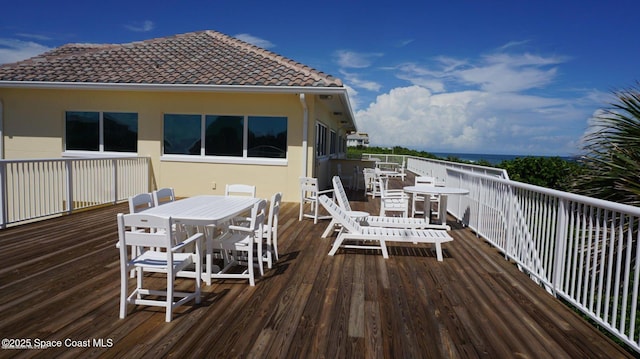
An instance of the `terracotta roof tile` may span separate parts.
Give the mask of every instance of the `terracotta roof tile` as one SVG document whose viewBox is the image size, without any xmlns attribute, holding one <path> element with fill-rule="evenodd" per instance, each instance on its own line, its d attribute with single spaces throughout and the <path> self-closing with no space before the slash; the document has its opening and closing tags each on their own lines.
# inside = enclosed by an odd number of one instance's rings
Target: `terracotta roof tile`
<svg viewBox="0 0 640 359">
<path fill-rule="evenodd" d="M 269 51 L 215 31 L 201 31 L 124 44 L 68 44 L 24 61 L 0 66 L 0 81 L 80 82 L 93 83 L 181 84 L 215 85 L 282 86 L 341 87 L 342 83 L 339 79 Z"/>
</svg>

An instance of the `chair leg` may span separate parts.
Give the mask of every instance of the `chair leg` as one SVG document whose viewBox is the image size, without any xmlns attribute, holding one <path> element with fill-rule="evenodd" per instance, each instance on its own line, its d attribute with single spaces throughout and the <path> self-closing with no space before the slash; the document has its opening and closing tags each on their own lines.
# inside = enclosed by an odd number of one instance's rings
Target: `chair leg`
<svg viewBox="0 0 640 359">
<path fill-rule="evenodd" d="M 166 316 L 165 321 L 170 323 L 172 319 L 173 299 L 174 274 L 169 269 L 167 272 L 167 281 L 166 312 Z"/>
<path fill-rule="evenodd" d="M 253 252 L 251 249 L 248 254 L 248 264 L 247 262 L 249 279 L 250 286 L 255 286 L 254 272 L 253 263 Z"/>
<path fill-rule="evenodd" d="M 321 238 L 325 238 L 329 236 L 329 235 L 334 229 L 337 223 L 335 220 L 336 219 L 332 219 L 330 223 L 326 228 L 321 237 Z"/>
<path fill-rule="evenodd" d="M 121 274 L 121 283 L 120 304 L 120 313 L 119 317 L 123 320 L 126 316 L 127 310 L 127 301 L 128 281 L 127 277 L 126 272 L 122 273 Z"/>
<path fill-rule="evenodd" d="M 303 197 L 301 200 L 299 211 L 299 221 L 302 221 L 303 215 L 304 204 L 305 202 Z"/>
<path fill-rule="evenodd" d="M 337 251 L 340 247 L 344 240 L 344 238 L 342 234 L 339 234 L 334 243 L 329 253 L 327 254 L 330 256 L 334 256 Z"/>
<path fill-rule="evenodd" d="M 263 253 L 262 242 L 260 241 L 257 246 L 257 256 L 260 273 L 261 276 L 265 275 L 264 274 L 263 257 Z M 252 264 L 254 263 L 250 262 L 251 265 L 254 265 Z"/>
<path fill-rule="evenodd" d="M 272 234 L 272 244 L 275 257 L 275 260 L 278 261 L 279 259 L 278 248 L 277 231 L 273 231 Z"/>
<path fill-rule="evenodd" d="M 317 202 L 315 201 L 311 203 L 313 204 L 312 205 L 314 213 L 314 224 L 317 224 L 318 220 L 318 207 L 319 207 Z"/>
</svg>

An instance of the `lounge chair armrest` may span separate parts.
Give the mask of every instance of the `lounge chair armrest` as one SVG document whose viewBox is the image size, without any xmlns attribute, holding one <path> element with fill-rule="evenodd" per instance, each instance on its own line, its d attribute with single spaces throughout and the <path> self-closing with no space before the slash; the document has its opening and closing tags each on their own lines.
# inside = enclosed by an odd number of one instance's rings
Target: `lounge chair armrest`
<svg viewBox="0 0 640 359">
<path fill-rule="evenodd" d="M 332 189 L 326 189 L 328 190 L 317 191 L 317 195 L 319 196 L 320 195 L 330 193 L 334 193 L 334 190 Z"/>
</svg>

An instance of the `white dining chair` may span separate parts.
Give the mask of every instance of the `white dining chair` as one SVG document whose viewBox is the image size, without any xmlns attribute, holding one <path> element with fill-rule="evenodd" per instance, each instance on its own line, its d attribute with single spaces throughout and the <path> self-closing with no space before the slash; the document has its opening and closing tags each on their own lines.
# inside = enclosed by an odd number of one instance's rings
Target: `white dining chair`
<svg viewBox="0 0 640 359">
<path fill-rule="evenodd" d="M 175 195 L 174 190 L 173 188 L 165 187 L 166 188 L 161 188 L 153 191 L 153 198 L 155 205 L 160 205 L 171 202 L 175 201 Z"/>
<path fill-rule="evenodd" d="M 431 213 L 425 215 L 424 210 L 423 211 L 425 199 L 424 195 L 413 193 L 412 199 L 411 216 L 413 217 L 417 215 L 423 214 L 425 218 L 430 219 Z M 436 181 L 434 177 L 430 176 L 415 176 L 415 185 L 436 186 Z M 431 204 L 436 206 L 435 214 L 439 212 L 439 199 L 440 199 L 438 195 L 431 195 L 429 199 Z"/>
<path fill-rule="evenodd" d="M 304 218 L 314 218 L 314 224 L 317 224 L 318 220 L 332 218 L 328 215 L 322 215 L 319 213 L 320 207 L 317 201 L 318 197 L 323 194 L 328 194 L 333 192 L 333 189 L 319 190 L 318 179 L 313 177 L 300 177 L 300 199 L 299 218 L 300 222 Z M 310 208 L 308 212 L 306 209 L 307 203 Z"/>
<path fill-rule="evenodd" d="M 255 281 L 254 266 L 257 262 L 261 274 L 264 274 L 262 255 L 262 236 L 265 217 L 266 204 L 266 200 L 261 200 L 252 207 L 248 225 L 229 225 L 228 229 L 225 233 L 213 240 L 213 248 L 225 251 L 225 266 L 217 275 L 218 278 L 244 278 L 248 279 L 251 286 L 255 286 Z M 246 264 L 246 269 L 240 273 L 228 273 L 232 267 Z"/>
<path fill-rule="evenodd" d="M 380 176 L 378 179 L 381 195 L 380 196 L 381 201 L 380 208 L 380 216 L 387 216 L 387 212 L 398 213 L 403 217 L 407 217 L 408 213 L 409 199 L 410 197 L 402 190 L 392 190 L 388 189 L 388 178 L 384 176 Z"/>
<path fill-rule="evenodd" d="M 252 185 L 242 184 L 227 184 L 225 188 L 225 196 L 245 196 L 256 197 L 256 186 Z"/>
<path fill-rule="evenodd" d="M 262 237 L 264 241 L 263 250 L 263 261 L 267 263 L 268 268 L 272 268 L 274 256 L 276 261 L 279 259 L 278 248 L 278 228 L 279 214 L 282 197 L 282 192 L 277 192 L 271 197 L 267 221 L 263 228 Z"/>
<path fill-rule="evenodd" d="M 135 195 L 128 198 L 129 209 L 129 213 L 138 213 L 147 209 L 154 207 L 154 202 L 152 193 L 142 193 Z"/>
<path fill-rule="evenodd" d="M 143 213 L 127 214 L 121 213 L 117 215 L 121 276 L 120 307 L 120 318 L 126 318 L 128 304 L 165 307 L 166 311 L 165 322 L 171 322 L 173 309 L 191 300 L 200 303 L 201 280 L 201 245 L 203 234 L 197 233 L 175 245 L 175 234 L 172 228 L 172 219 Z M 174 290 L 177 273 L 192 265 L 195 265 L 195 288 L 193 292 L 183 292 Z M 158 272 L 167 274 L 166 286 L 162 286 L 158 289 L 145 288 L 143 281 L 146 272 Z M 129 279 L 127 274 L 133 270 L 136 274 L 136 288 L 129 293 Z M 126 249 L 130 246 L 134 247 L 157 248 L 156 250 L 149 249 L 129 256 Z M 195 246 L 195 251 L 180 253 L 181 249 L 193 242 Z"/>
<path fill-rule="evenodd" d="M 128 198 L 129 209 L 129 213 L 138 213 L 148 209 L 154 207 L 155 204 L 152 193 L 142 193 L 135 195 Z M 134 256 L 143 251 L 143 248 L 132 246 L 131 251 L 132 251 L 131 255 Z M 130 276 L 132 279 L 135 275 L 134 271 L 131 271 Z"/>
</svg>

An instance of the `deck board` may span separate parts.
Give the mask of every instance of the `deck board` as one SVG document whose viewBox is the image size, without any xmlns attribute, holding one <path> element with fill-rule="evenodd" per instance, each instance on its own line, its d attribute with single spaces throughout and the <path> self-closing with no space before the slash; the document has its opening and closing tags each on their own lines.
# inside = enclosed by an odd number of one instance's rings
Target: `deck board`
<svg viewBox="0 0 640 359">
<path fill-rule="evenodd" d="M 2 313 L 0 332 L 3 338 L 25 338 L 49 340 L 88 340 L 100 338 L 113 340 L 113 347 L 68 348 L 39 350 L 0 350 L 0 357 L 138 358 L 177 357 L 335 358 L 340 357 L 393 358 L 496 358 L 503 357 L 606 358 L 631 356 L 532 281 L 490 246 L 451 219 L 453 241 L 444 244 L 444 262 L 438 262 L 430 245 L 389 243 L 389 259 L 384 260 L 378 250 L 340 249 L 333 258 L 327 255 L 334 238 L 320 238 L 329 221 L 298 220 L 298 205 L 284 202 L 281 212 L 279 237 L 281 258 L 253 287 L 239 280 L 216 281 L 210 286 L 203 286 L 202 304 L 178 307 L 171 323 L 164 323 L 164 309 L 155 307 L 130 307 L 127 318 L 119 320 L 119 262 L 117 249 L 116 213 L 128 211 L 125 203 L 0 230 L 0 309 Z M 358 193 L 349 193 L 354 209 L 377 213 L 379 201 Z M 179 286 L 190 288 L 190 280 L 179 280 Z"/>
</svg>

